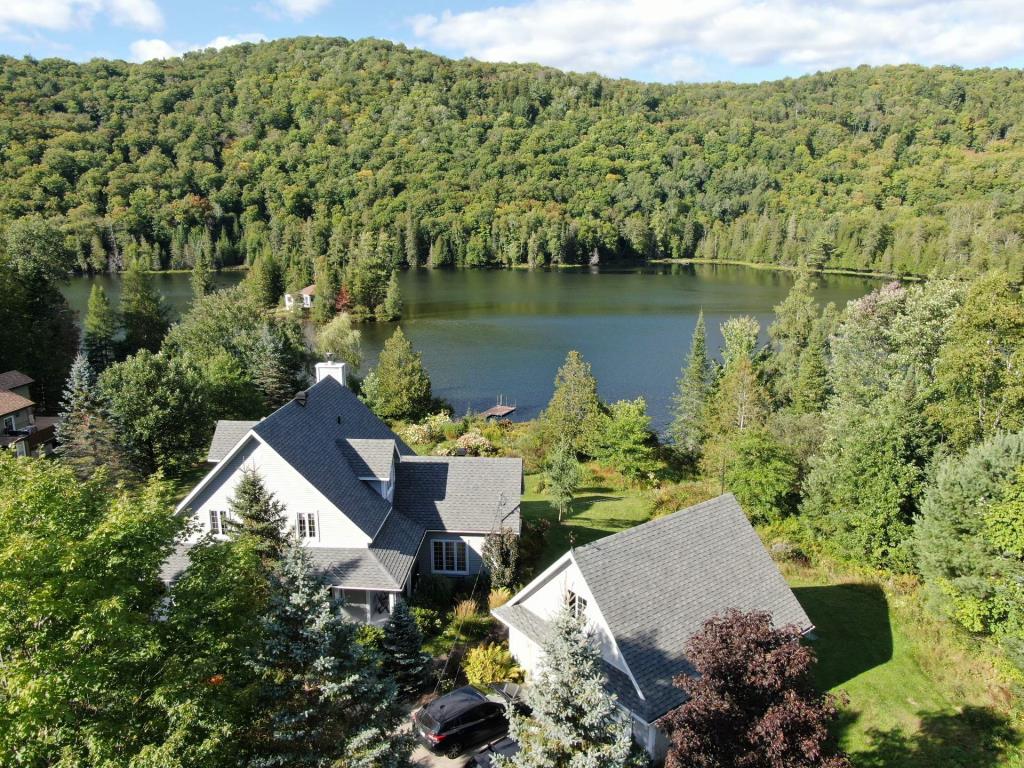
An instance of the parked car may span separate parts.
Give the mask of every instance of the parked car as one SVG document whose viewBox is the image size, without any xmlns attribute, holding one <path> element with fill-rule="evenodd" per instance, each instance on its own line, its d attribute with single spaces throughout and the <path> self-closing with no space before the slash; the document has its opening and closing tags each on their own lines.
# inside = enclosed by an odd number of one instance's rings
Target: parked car
<svg viewBox="0 0 1024 768">
<path fill-rule="evenodd" d="M 417 740 L 432 752 L 454 759 L 469 749 L 505 736 L 508 730 L 507 710 L 511 706 L 526 711 L 520 699 L 520 687 L 514 683 L 498 683 L 483 689 L 472 686 L 462 687 L 436 699 L 413 713 L 412 718 L 413 731 Z"/>
<path fill-rule="evenodd" d="M 493 758 L 498 755 L 510 757 L 516 754 L 519 750 L 519 746 L 517 742 L 506 736 L 489 744 L 480 751 L 475 756 L 471 765 L 477 768 L 492 768 L 493 764 Z"/>
</svg>

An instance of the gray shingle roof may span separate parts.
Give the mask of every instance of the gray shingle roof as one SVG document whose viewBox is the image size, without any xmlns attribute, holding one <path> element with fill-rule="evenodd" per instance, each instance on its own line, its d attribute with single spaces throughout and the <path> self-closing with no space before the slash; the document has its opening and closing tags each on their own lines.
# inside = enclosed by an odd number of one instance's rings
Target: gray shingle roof
<svg viewBox="0 0 1024 768">
<path fill-rule="evenodd" d="M 403 587 L 394 579 L 371 550 L 360 548 L 335 548 L 307 547 L 314 573 L 325 582 L 333 586 L 342 586 L 348 589 L 359 589 L 397 591 Z"/>
<path fill-rule="evenodd" d="M 520 532 L 520 502 L 523 473 L 522 459 L 502 458 L 403 456 L 397 468 L 395 508 L 412 521 L 429 530 L 445 530 L 455 532 L 487 532 L 503 527 Z"/>
<path fill-rule="evenodd" d="M 351 439 L 393 440 L 400 453 L 411 453 L 410 449 L 346 387 L 332 377 L 326 377 L 308 390 L 304 406 L 294 400 L 283 406 L 254 427 L 253 431 L 326 497 L 366 534 L 372 537 L 376 535 L 390 509 L 390 503 L 357 477 L 338 442 Z"/>
<path fill-rule="evenodd" d="M 19 371 L 15 370 L 0 373 L 0 390 L 9 390 L 34 383 L 34 379 Z"/>
<path fill-rule="evenodd" d="M 179 543 L 166 561 L 162 564 L 159 575 L 161 581 L 169 585 L 173 583 L 188 567 L 190 560 L 188 554 L 191 545 L 183 543 Z"/>
<path fill-rule="evenodd" d="M 338 441 L 339 446 L 345 455 L 350 465 L 358 477 L 391 478 L 392 459 L 396 450 L 395 441 L 391 439 L 365 439 L 350 438 Z"/>
<path fill-rule="evenodd" d="M 684 694 L 671 684 L 672 677 L 693 671 L 682 650 L 707 619 L 728 609 L 769 611 L 776 626 L 793 624 L 805 632 L 813 627 L 733 495 L 728 494 L 572 550 L 573 556 L 615 638 L 621 652 L 646 699 L 645 717 L 650 721 L 682 702 Z"/>
<path fill-rule="evenodd" d="M 423 527 L 409 520 L 397 510 L 393 510 L 385 522 L 380 532 L 374 540 L 370 550 L 397 584 L 405 583 L 412 569 L 425 532 Z"/>
<path fill-rule="evenodd" d="M 222 420 L 218 420 L 207 456 L 207 462 L 216 463 L 220 462 L 259 421 Z"/>
</svg>

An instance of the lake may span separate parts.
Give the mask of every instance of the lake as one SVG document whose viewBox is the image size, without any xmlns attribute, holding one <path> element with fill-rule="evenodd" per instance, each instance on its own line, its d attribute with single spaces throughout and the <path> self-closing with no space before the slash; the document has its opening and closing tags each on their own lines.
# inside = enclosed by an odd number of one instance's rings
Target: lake
<svg viewBox="0 0 1024 768">
<path fill-rule="evenodd" d="M 601 396 L 607 401 L 645 396 L 657 429 L 667 426 L 672 393 L 686 354 L 699 309 L 703 309 L 709 330 L 709 348 L 717 353 L 722 340 L 717 327 L 730 316 L 748 314 L 761 320 L 763 330 L 772 321 L 772 308 L 784 298 L 794 280 L 792 273 L 722 265 L 668 265 L 630 270 L 556 270 L 550 271 L 418 270 L 402 273 L 399 280 L 404 304 L 402 328 L 417 350 L 421 352 L 437 394 L 451 402 L 457 414 L 492 407 L 499 395 L 519 407 L 513 418 L 526 419 L 536 416 L 550 398 L 555 374 L 570 348 L 579 350 L 594 369 Z M 847 276 L 821 276 L 818 300 L 842 305 L 879 285 L 877 280 Z M 186 309 L 191 298 L 189 274 L 160 274 L 153 277 L 176 315 Z M 362 325 L 365 362 L 362 373 L 372 367 L 394 323 Z M 84 315 L 91 279 L 77 278 L 64 288 L 72 307 Z M 113 300 L 119 295 L 118 278 L 98 277 Z M 219 273 L 217 286 L 231 285 L 241 279 L 241 273 Z"/>
</svg>

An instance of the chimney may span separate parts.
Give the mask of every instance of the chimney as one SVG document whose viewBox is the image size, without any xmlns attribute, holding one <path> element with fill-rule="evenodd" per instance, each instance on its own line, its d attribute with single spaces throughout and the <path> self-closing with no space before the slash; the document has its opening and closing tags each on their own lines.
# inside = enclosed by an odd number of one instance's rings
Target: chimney
<svg viewBox="0 0 1024 768">
<path fill-rule="evenodd" d="M 329 354 L 327 361 L 317 363 L 315 367 L 315 378 L 317 383 L 328 377 L 332 377 L 344 386 L 346 385 L 346 366 L 344 362 L 339 361 L 335 362 Z"/>
</svg>

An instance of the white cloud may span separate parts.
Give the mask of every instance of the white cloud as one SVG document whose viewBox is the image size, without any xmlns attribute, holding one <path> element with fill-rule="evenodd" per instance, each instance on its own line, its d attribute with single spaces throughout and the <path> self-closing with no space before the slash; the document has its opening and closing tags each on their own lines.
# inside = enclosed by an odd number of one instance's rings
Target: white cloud
<svg viewBox="0 0 1024 768">
<path fill-rule="evenodd" d="M 194 44 L 177 42 L 173 43 L 160 39 L 142 39 L 134 41 L 130 46 L 131 57 L 132 61 L 141 62 L 156 59 L 164 59 L 179 56 L 189 51 L 202 50 L 210 48 L 219 49 L 247 42 L 258 42 L 268 39 L 263 33 L 247 33 L 234 36 L 219 36 L 205 44 Z"/>
<path fill-rule="evenodd" d="M 163 15 L 155 0 L 0 0 L 0 33 L 13 34 L 20 30 L 43 29 L 55 31 L 62 31 L 89 26 L 94 18 L 100 14 L 107 16 L 113 23 L 151 30 L 161 29 L 163 25 Z"/>
<path fill-rule="evenodd" d="M 261 5 L 257 7 L 272 17 L 279 17 L 282 13 L 296 20 L 300 20 L 318 13 L 330 4 L 332 0 L 270 0 L 269 6 Z"/>
<path fill-rule="evenodd" d="M 498 5 L 482 10 L 417 16 L 408 20 L 416 37 L 425 44 L 490 61 L 533 61 L 574 70 L 594 70 L 614 76 L 644 71 L 669 80 L 703 76 L 710 62 L 750 68 L 777 66 L 802 71 L 866 64 L 914 62 L 974 65 L 996 63 L 1010 56 L 1024 54 L 1024 4 L 1016 0 L 700 0 L 530 0 L 518 4 Z"/>
</svg>

